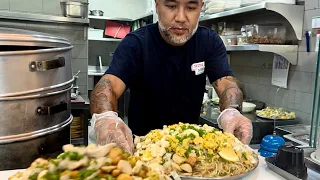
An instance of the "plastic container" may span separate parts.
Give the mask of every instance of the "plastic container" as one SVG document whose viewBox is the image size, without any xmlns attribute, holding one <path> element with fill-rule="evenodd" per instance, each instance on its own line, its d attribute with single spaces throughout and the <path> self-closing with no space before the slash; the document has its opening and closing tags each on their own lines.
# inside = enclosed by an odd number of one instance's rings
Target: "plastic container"
<svg viewBox="0 0 320 180">
<path fill-rule="evenodd" d="M 275 165 L 280 168 L 284 170 L 297 177 L 304 179 L 307 177 L 307 167 L 305 166 L 304 157 L 304 150 L 300 148 L 293 146 L 289 145 L 285 145 L 280 147 L 276 157 Z"/>
<path fill-rule="evenodd" d="M 241 28 L 242 35 L 246 37 L 246 42 L 250 44 L 285 44 L 286 39 L 286 29 L 284 26 L 278 25 L 258 25 L 254 24 L 252 25 L 246 25 Z"/>
<path fill-rule="evenodd" d="M 246 39 L 246 37 L 241 35 L 238 35 L 237 38 L 237 44 L 240 45 L 246 45 L 247 44 Z"/>
<path fill-rule="evenodd" d="M 226 41 L 226 45 L 228 46 L 233 45 L 237 45 L 237 36 L 235 35 L 229 35 L 231 36 L 227 36 Z"/>
</svg>

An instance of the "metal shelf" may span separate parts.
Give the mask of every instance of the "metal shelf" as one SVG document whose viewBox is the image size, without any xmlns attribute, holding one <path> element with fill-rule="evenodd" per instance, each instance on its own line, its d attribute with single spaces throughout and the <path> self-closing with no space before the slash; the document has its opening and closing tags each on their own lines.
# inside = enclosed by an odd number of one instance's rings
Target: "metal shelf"
<svg viewBox="0 0 320 180">
<path fill-rule="evenodd" d="M 94 16 L 90 15 L 88 16 L 90 20 L 91 19 L 104 20 L 108 20 L 121 21 L 132 21 L 132 19 L 122 18 L 113 17 L 99 16 Z"/>
<path fill-rule="evenodd" d="M 61 16 L 48 15 L 40 14 L 24 13 L 20 12 L 6 11 L 0 11 L 0 19 L 22 20 L 26 21 L 43 22 L 45 22 L 62 23 L 81 24 L 89 24 L 89 19 L 77 18 L 73 18 Z"/>
<path fill-rule="evenodd" d="M 252 51 L 271 52 L 280 55 L 287 59 L 292 65 L 296 65 L 297 64 L 298 52 L 298 45 L 267 45 L 257 44 L 253 44 L 251 45 L 242 45 L 226 46 L 227 51 Z"/>
<path fill-rule="evenodd" d="M 88 37 L 88 40 L 93 41 L 100 41 L 115 42 L 119 42 L 123 39 L 108 38 L 94 38 L 90 37 L 89 39 Z"/>
<path fill-rule="evenodd" d="M 153 13 L 152 12 L 148 12 L 147 14 L 133 18 L 134 19 L 125 18 L 113 17 L 99 16 L 95 16 L 89 15 L 89 19 L 105 20 L 123 21 L 127 21 L 131 22 L 137 20 L 145 18 L 153 15 Z"/>
<path fill-rule="evenodd" d="M 304 12 L 304 5 L 295 5 L 276 3 L 272 3 L 264 2 L 258 4 L 239 8 L 209 15 L 206 15 L 202 17 L 200 17 L 200 21 L 205 21 L 224 17 L 236 15 L 250 12 L 257 11 L 257 14 L 261 13 L 261 10 L 265 10 L 272 11 L 281 15 L 290 23 L 293 29 L 298 40 L 301 40 L 303 32 L 302 32 Z"/>
</svg>

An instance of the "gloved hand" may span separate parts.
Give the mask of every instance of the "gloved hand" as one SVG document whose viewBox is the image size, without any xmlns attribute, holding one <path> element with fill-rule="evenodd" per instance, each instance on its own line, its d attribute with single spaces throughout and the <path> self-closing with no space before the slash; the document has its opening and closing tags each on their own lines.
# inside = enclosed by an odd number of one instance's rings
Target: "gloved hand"
<svg viewBox="0 0 320 180">
<path fill-rule="evenodd" d="M 251 120 L 250 120 L 241 114 L 238 110 L 231 108 L 227 109 L 225 109 L 220 115 L 217 120 L 218 122 L 219 128 L 223 129 L 224 132 L 232 133 L 233 134 L 238 138 L 245 144 L 249 144 L 252 138 L 252 133 L 253 129 Z"/>
<path fill-rule="evenodd" d="M 123 122 L 121 118 L 119 118 L 117 113 L 112 111 L 110 111 L 100 114 L 93 114 L 92 118 L 94 126 L 94 129 L 96 137 L 96 143 L 100 145 L 102 145 L 110 143 L 116 143 L 119 147 L 124 149 L 130 153 L 132 154 L 134 149 L 133 139 L 132 137 L 132 133 L 129 127 Z"/>
</svg>

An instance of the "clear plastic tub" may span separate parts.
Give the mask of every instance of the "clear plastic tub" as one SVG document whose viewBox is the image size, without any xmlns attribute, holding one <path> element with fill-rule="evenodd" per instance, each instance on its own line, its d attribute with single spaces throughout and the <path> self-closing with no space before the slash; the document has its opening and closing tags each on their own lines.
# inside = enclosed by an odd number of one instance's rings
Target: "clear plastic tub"
<svg viewBox="0 0 320 180">
<path fill-rule="evenodd" d="M 242 35 L 246 37 L 246 43 L 253 44 L 285 44 L 286 39 L 286 29 L 284 26 L 278 25 L 258 25 L 254 24 L 252 25 L 246 25 L 241 28 Z"/>
<path fill-rule="evenodd" d="M 233 45 L 237 45 L 237 36 L 235 35 L 229 35 L 231 36 L 227 36 L 226 41 L 226 45 L 229 46 Z"/>
</svg>

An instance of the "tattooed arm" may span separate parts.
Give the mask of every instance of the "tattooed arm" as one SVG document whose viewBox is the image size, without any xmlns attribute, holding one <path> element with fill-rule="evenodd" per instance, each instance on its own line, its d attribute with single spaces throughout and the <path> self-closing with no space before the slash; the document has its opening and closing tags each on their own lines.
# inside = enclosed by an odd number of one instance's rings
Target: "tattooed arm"
<svg viewBox="0 0 320 180">
<path fill-rule="evenodd" d="M 214 87 L 220 99 L 219 104 L 221 112 L 222 111 L 227 108 L 232 107 L 238 106 L 241 111 L 242 107 L 243 95 L 238 85 L 239 85 L 238 80 L 237 80 L 232 76 L 227 76 L 217 80 L 213 83 L 213 87 Z"/>
<path fill-rule="evenodd" d="M 91 114 L 95 113 L 99 114 L 108 111 L 117 111 L 117 102 L 119 98 L 123 93 L 126 87 L 123 81 L 114 75 L 106 74 L 100 80 L 96 85 L 94 89 L 91 94 L 90 103 L 90 110 Z"/>
</svg>

